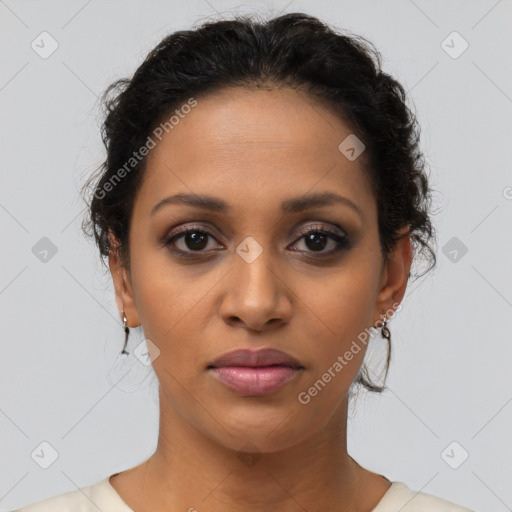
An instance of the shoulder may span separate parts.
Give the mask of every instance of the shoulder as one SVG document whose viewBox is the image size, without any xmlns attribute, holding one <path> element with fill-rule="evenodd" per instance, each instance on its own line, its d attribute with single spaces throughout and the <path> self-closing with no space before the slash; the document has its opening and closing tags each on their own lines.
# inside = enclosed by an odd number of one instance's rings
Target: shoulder
<svg viewBox="0 0 512 512">
<path fill-rule="evenodd" d="M 99 509 L 103 512 L 133 512 L 122 500 L 110 484 L 109 479 L 111 477 L 106 477 L 95 484 L 58 495 L 25 506 L 12 512 L 98 512 Z"/>
<path fill-rule="evenodd" d="M 474 512 L 474 511 L 430 494 L 411 490 L 406 484 L 394 481 L 387 492 L 372 512 L 395 512 L 399 510 L 402 512 Z"/>
</svg>

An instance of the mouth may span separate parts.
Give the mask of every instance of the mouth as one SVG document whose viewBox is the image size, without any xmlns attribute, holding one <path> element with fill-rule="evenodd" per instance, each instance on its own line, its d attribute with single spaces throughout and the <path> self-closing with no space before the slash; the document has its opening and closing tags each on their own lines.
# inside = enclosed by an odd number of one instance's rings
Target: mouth
<svg viewBox="0 0 512 512">
<path fill-rule="evenodd" d="M 216 378 L 230 389 L 243 396 L 260 396 L 269 394 L 278 390 L 294 379 L 304 370 L 304 366 L 290 355 L 276 349 L 261 349 L 256 351 L 250 350 L 238 350 L 225 354 L 213 362 L 207 369 Z"/>
</svg>

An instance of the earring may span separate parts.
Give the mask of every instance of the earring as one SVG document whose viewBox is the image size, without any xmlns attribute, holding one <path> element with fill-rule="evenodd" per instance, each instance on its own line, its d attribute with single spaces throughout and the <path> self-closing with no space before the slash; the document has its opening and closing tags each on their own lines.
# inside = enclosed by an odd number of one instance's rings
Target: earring
<svg viewBox="0 0 512 512">
<path fill-rule="evenodd" d="M 143 351 L 144 347 L 139 348 L 142 340 L 137 340 L 137 334 L 134 339 L 130 338 L 130 344 L 134 345 L 129 352 L 127 349 L 130 331 L 126 315 L 123 309 L 122 313 L 123 327 L 125 334 L 125 338 L 123 348 L 107 365 L 106 378 L 110 385 L 115 387 L 124 392 L 131 393 L 144 390 L 147 387 L 149 387 L 155 401 L 155 382 L 156 376 L 151 365 L 147 366 L 141 362 L 138 356 Z"/>
<path fill-rule="evenodd" d="M 381 329 L 381 336 L 389 341 L 391 340 L 391 334 L 389 329 L 387 326 L 387 320 L 384 320 Z"/>
<path fill-rule="evenodd" d="M 123 324 L 125 335 L 125 339 L 123 348 L 120 354 L 124 354 L 129 355 L 129 353 L 126 349 L 128 341 L 129 333 L 129 328 L 127 324 L 127 319 L 124 311 L 124 309 L 122 313 L 123 317 Z"/>
</svg>

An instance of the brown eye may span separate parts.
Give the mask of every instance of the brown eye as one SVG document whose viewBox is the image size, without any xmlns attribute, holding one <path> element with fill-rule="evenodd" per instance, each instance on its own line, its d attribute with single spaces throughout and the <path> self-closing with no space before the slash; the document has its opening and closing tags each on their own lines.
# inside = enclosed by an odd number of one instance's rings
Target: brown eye
<svg viewBox="0 0 512 512">
<path fill-rule="evenodd" d="M 347 237 L 342 230 L 338 231 L 324 226 L 314 226 L 304 230 L 299 234 L 303 235 L 292 245 L 294 249 L 303 239 L 304 249 L 298 249 L 298 251 L 314 258 L 330 257 L 341 250 L 350 248 L 350 243 Z M 200 227 L 189 226 L 180 230 L 167 238 L 164 245 L 179 256 L 190 257 L 197 257 L 206 256 L 212 254 L 213 250 L 207 250 L 209 239 L 216 240 L 211 234 Z"/>
<path fill-rule="evenodd" d="M 308 248 L 314 251 L 320 251 L 324 249 L 326 245 L 328 245 L 329 240 L 328 236 L 320 232 L 312 232 L 304 236 L 305 244 Z"/>
<path fill-rule="evenodd" d="M 194 250 L 199 250 L 203 249 L 207 246 L 208 240 L 208 234 L 204 232 L 194 231 L 188 231 L 180 236 L 183 240 L 185 244 L 189 249 Z"/>
<path fill-rule="evenodd" d="M 341 250 L 350 248 L 350 244 L 346 235 L 338 233 L 338 232 L 322 226 L 310 228 L 302 232 L 302 236 L 300 240 L 304 239 L 304 244 L 306 248 L 303 252 L 314 257 L 328 257 Z M 330 243 L 332 249 L 324 250 Z"/>
<path fill-rule="evenodd" d="M 165 245 L 170 247 L 174 251 L 180 254 L 195 256 L 193 253 L 198 253 L 207 252 L 204 250 L 208 245 L 209 238 L 214 238 L 208 232 L 202 229 L 194 227 L 188 227 L 181 230 L 178 233 L 171 236 L 166 240 Z"/>
</svg>

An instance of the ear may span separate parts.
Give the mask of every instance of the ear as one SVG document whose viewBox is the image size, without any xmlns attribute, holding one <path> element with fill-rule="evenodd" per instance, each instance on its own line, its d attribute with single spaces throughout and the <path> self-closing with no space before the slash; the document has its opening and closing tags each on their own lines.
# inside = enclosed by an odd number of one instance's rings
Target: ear
<svg viewBox="0 0 512 512">
<path fill-rule="evenodd" d="M 405 293 L 408 281 L 412 260 L 412 249 L 410 237 L 410 230 L 409 226 L 405 226 L 399 230 L 401 236 L 389 257 L 388 263 L 384 266 L 374 313 L 372 323 L 373 326 L 380 320 L 379 325 L 382 321 L 384 313 L 390 317 L 399 305 Z"/>
<path fill-rule="evenodd" d="M 127 321 L 128 327 L 137 327 L 141 324 L 135 304 L 130 275 L 128 269 L 126 269 L 121 259 L 118 248 L 119 244 L 112 232 L 109 232 L 110 251 L 109 256 L 109 266 L 115 289 L 116 302 L 122 319 L 122 312 L 124 311 Z"/>
</svg>

